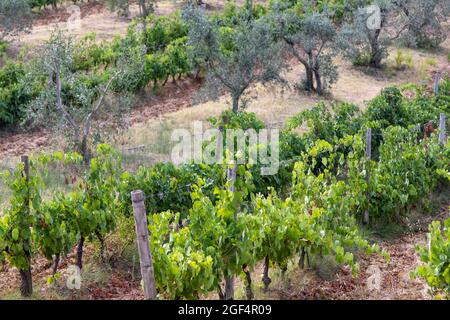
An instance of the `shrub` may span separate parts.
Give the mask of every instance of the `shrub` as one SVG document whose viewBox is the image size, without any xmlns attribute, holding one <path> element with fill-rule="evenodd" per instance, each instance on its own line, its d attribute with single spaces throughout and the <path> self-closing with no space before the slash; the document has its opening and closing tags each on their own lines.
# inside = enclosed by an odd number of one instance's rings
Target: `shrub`
<svg viewBox="0 0 450 320">
<path fill-rule="evenodd" d="M 427 247 L 416 246 L 416 249 L 420 255 L 420 259 L 424 264 L 418 267 L 416 271 L 412 273 L 413 277 L 419 276 L 425 279 L 428 285 L 431 289 L 431 293 L 438 298 L 450 298 L 450 219 L 448 219 L 444 222 L 443 229 L 440 221 L 434 221 L 429 227 L 429 232 L 427 235 L 428 243 Z"/>
<path fill-rule="evenodd" d="M 413 64 L 412 55 L 410 54 L 408 54 L 400 50 L 397 50 L 395 57 L 394 56 L 395 68 L 398 70 L 402 70 L 406 68 L 412 69 L 413 68 Z"/>
<path fill-rule="evenodd" d="M 131 214 L 131 204 L 128 198 L 132 190 L 142 190 L 147 197 L 146 202 L 146 209 L 148 214 L 152 214 L 167 211 L 177 212 L 181 213 L 181 218 L 186 218 L 189 210 L 192 206 L 191 194 L 192 188 L 200 179 L 205 182 L 204 191 L 211 199 L 214 199 L 213 191 L 214 185 L 221 184 L 222 178 L 222 173 L 218 167 L 212 167 L 204 165 L 188 164 L 178 167 L 171 163 L 159 163 L 152 167 L 148 168 L 140 167 L 134 174 L 126 173 L 123 174 L 122 179 L 123 180 L 121 194 L 125 214 Z"/>
<path fill-rule="evenodd" d="M 23 80 L 25 76 L 25 66 L 19 62 L 15 63 L 8 61 L 4 67 L 0 71 L 0 125 L 9 125 L 19 123 L 24 116 L 25 106 L 30 102 L 33 97 L 33 93 L 30 89 L 30 84 L 26 84 Z"/>
</svg>

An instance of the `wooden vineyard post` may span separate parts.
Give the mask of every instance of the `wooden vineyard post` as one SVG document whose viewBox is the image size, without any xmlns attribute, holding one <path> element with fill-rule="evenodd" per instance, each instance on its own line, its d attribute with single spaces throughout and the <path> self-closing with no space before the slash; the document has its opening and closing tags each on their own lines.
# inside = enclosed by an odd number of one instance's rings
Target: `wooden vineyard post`
<svg viewBox="0 0 450 320">
<path fill-rule="evenodd" d="M 131 191 L 131 196 L 135 222 L 136 235 L 140 261 L 140 266 L 143 283 L 145 299 L 151 300 L 156 298 L 156 289 L 152 259 L 151 252 L 149 246 L 149 239 L 147 219 L 146 214 L 144 200 L 144 193 L 140 190 Z"/>
<path fill-rule="evenodd" d="M 219 128 L 219 134 L 217 135 L 216 148 L 215 154 L 216 162 L 217 163 L 221 163 L 223 160 L 223 132 L 224 130 L 222 125 L 220 125 Z"/>
<path fill-rule="evenodd" d="M 234 298 L 234 286 L 235 280 L 234 276 L 229 276 L 225 277 L 225 292 L 224 299 L 227 300 L 233 300 Z M 228 181 L 230 185 L 229 189 L 231 192 L 235 192 L 235 186 L 237 171 L 237 164 L 233 164 L 233 166 L 232 167 L 227 169 L 227 181 Z M 235 212 L 234 218 L 237 219 L 237 212 Z"/>
<path fill-rule="evenodd" d="M 439 128 L 439 142 L 441 146 L 445 145 L 446 141 L 446 117 L 444 113 L 441 113 L 440 115 Z"/>
<path fill-rule="evenodd" d="M 31 244 L 29 239 L 27 239 L 28 243 L 24 244 L 24 248 L 25 254 L 27 260 L 28 268 L 19 270 L 21 278 L 21 283 L 20 287 L 21 295 L 25 297 L 31 296 L 33 292 L 32 280 L 31 265 Z M 25 178 L 27 185 L 27 192 L 26 199 L 24 202 L 24 210 L 23 214 L 27 216 L 30 215 L 30 198 L 29 181 L 30 177 L 29 166 L 29 157 L 26 155 L 22 155 L 21 159 L 24 168 L 23 170 L 23 174 Z"/>
<path fill-rule="evenodd" d="M 434 89 L 434 94 L 437 96 L 439 93 L 439 83 L 441 76 L 441 75 L 438 71 L 435 75 L 434 82 L 433 91 Z"/>
<path fill-rule="evenodd" d="M 370 194 L 369 186 L 370 176 L 370 170 L 371 152 L 371 148 L 372 132 L 371 128 L 367 128 L 366 133 L 366 158 L 367 163 L 366 168 L 366 173 L 367 193 L 367 207 L 364 213 L 363 220 L 363 224 L 367 225 L 369 222 L 369 214 Z"/>
</svg>

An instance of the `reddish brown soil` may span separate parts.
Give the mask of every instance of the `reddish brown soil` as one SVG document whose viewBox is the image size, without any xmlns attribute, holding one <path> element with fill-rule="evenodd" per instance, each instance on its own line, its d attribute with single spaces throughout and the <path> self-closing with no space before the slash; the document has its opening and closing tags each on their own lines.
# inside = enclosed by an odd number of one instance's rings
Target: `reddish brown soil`
<svg viewBox="0 0 450 320">
<path fill-rule="evenodd" d="M 4 157 L 12 156 L 16 156 L 42 149 L 44 147 L 48 146 L 48 143 L 50 135 L 44 131 L 38 131 L 40 132 L 22 133 L 17 133 L 13 134 L 6 132 L 0 132 L 0 159 Z"/>
<path fill-rule="evenodd" d="M 156 118 L 163 114 L 177 111 L 191 106 L 193 97 L 200 87 L 201 83 L 193 79 L 186 77 L 186 78 L 178 80 L 174 83 L 170 81 L 155 94 L 149 95 L 147 94 L 141 98 L 137 106 L 133 111 L 131 117 L 131 123 L 140 123 L 152 118 Z"/>
</svg>

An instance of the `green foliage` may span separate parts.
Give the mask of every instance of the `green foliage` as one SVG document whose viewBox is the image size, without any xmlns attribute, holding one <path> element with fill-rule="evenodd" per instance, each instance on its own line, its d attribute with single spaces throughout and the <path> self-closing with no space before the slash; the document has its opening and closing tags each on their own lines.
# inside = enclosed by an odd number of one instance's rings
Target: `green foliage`
<svg viewBox="0 0 450 320">
<path fill-rule="evenodd" d="M 149 216 L 150 245 L 154 267 L 157 289 L 162 292 L 161 296 L 170 299 L 181 299 L 179 298 L 193 299 L 198 298 L 199 294 L 206 293 L 212 290 L 215 284 L 215 278 L 213 272 L 213 259 L 202 251 L 195 249 L 200 246 L 190 235 L 191 231 L 190 227 L 184 227 L 177 232 L 172 231 L 177 228 L 173 222 L 180 219 L 179 215 L 175 215 L 170 212 L 163 212 Z"/>
<path fill-rule="evenodd" d="M 137 92 L 146 86 L 149 81 L 147 74 L 145 72 L 145 67 L 146 59 L 144 46 L 125 46 L 118 52 L 117 63 L 119 65 L 126 63 L 127 67 L 114 81 L 112 85 L 113 90 L 118 93 L 130 93 Z"/>
<path fill-rule="evenodd" d="M 390 87 L 382 90 L 380 94 L 369 102 L 367 110 L 363 116 L 363 121 L 367 123 L 366 127 L 371 126 L 375 135 L 372 142 L 375 148 L 381 143 L 381 130 L 390 126 L 401 126 L 405 128 L 419 124 L 421 128 L 432 119 L 438 119 L 441 112 L 448 113 L 448 101 L 450 97 L 448 87 L 448 80 L 442 81 L 442 89 L 437 96 L 431 96 L 420 87 L 413 87 L 415 94 L 414 98 L 409 100 L 404 97 L 402 92 L 408 90 L 408 85 L 402 88 Z"/>
<path fill-rule="evenodd" d="M 275 188 L 278 192 L 283 193 L 287 188 L 291 181 L 291 174 L 293 166 L 292 160 L 296 155 L 300 154 L 300 137 L 289 132 L 281 131 L 279 145 L 280 161 L 286 160 L 286 162 L 282 162 L 277 173 L 273 175 L 262 175 L 261 170 L 265 165 L 259 160 L 248 169 L 253 177 L 253 183 L 255 187 L 254 193 L 268 194 L 269 187 Z M 227 129 L 253 130 L 257 135 L 263 129 L 265 129 L 265 124 L 261 120 L 257 118 L 255 114 L 250 112 L 241 112 L 235 113 L 230 110 L 226 110 L 217 118 L 212 117 L 208 121 L 216 128 L 223 130 L 223 147 L 228 149 L 227 142 Z M 265 152 L 271 156 L 271 144 L 268 140 L 266 144 L 260 142 L 258 146 L 250 145 L 250 140 L 246 138 L 245 145 L 245 152 L 242 156 L 249 160 L 252 151 L 259 150 L 260 154 Z"/>
<path fill-rule="evenodd" d="M 120 175 L 122 171 L 120 160 L 117 153 L 110 146 L 102 144 L 97 147 L 97 156 L 91 160 L 88 173 L 85 178 L 78 191 L 81 195 L 81 207 L 79 207 L 76 214 L 77 218 L 74 226 L 80 235 L 86 238 L 95 236 L 101 239 L 107 234 L 115 228 L 115 216 L 117 213 L 118 188 Z"/>
<path fill-rule="evenodd" d="M 426 247 L 416 246 L 416 249 L 420 256 L 420 259 L 424 264 L 418 267 L 412 274 L 413 278 L 419 276 L 425 279 L 431 289 L 431 293 L 438 298 L 450 298 L 450 219 L 445 220 L 442 229 L 440 221 L 434 221 L 429 227 L 429 232 L 427 235 L 428 243 Z M 436 173 L 446 179 L 448 185 L 450 181 L 450 174 L 448 166 L 450 155 L 449 141 L 445 147 L 444 156 L 441 160 L 443 164 L 443 168 L 436 169 Z"/>
<path fill-rule="evenodd" d="M 236 183 L 226 182 L 224 166 L 187 164 L 178 167 L 165 162 L 133 173 L 123 171 L 118 154 L 109 146 L 101 145 L 72 193 L 57 193 L 48 202 L 41 199 L 42 181 L 38 167 L 52 161 L 80 163 L 80 156 L 57 154 L 31 161 L 31 181 L 25 183 L 20 165 L 13 173 L 3 174 L 14 195 L 0 219 L 0 255 L 19 268 L 29 268 L 29 254 L 39 251 L 46 257 L 67 253 L 80 238 L 103 240 L 107 234 L 115 230 L 117 219 L 131 216 L 130 192 L 137 189 L 144 190 L 158 292 L 165 298 L 193 298 L 216 289 L 226 277 L 240 275 L 244 265 L 251 269 L 265 257 L 282 268 L 301 251 L 333 256 L 339 262 L 358 268 L 351 252 L 356 247 L 369 253 L 381 251 L 377 246 L 371 246 L 359 234 L 357 220 L 368 207 L 373 222 L 398 220 L 408 209 L 432 191 L 448 174 L 448 147 L 439 146 L 434 135 L 427 141 L 418 142 L 417 132 L 409 131 L 411 126 L 428 122 L 442 112 L 448 113 L 450 81 L 447 77 L 441 81 L 439 95 L 431 96 L 422 88 L 414 88 L 416 95 L 412 100 L 401 95 L 407 88 L 387 88 L 369 104 L 368 112 L 361 112 L 353 104 L 318 105 L 292 118 L 280 135 L 280 170 L 273 176 L 260 176 L 258 166 L 238 166 Z M 186 11 L 182 21 L 178 13 L 166 17 L 148 16 L 142 33 L 134 22 L 124 37 L 117 37 L 110 43 L 96 43 L 94 35 L 89 35 L 73 46 L 61 47 L 63 76 L 76 73 L 74 77 L 66 77 L 62 84 L 63 99 L 76 115 L 83 115 L 85 105 L 97 99 L 100 93 L 84 94 L 104 84 L 121 65 L 130 66 L 113 83 L 115 93 L 134 92 L 146 87 L 152 81 L 154 85 L 208 66 L 208 79 L 215 78 L 216 91 L 227 87 L 235 103 L 254 81 L 269 82 L 277 80 L 281 69 L 281 45 L 275 41 L 273 24 L 265 20 L 270 13 L 264 6 L 254 5 L 251 11 L 228 4 L 224 13 L 210 17 L 198 12 Z M 337 1 L 288 1 L 283 4 L 272 2 L 271 8 L 277 5 L 299 18 L 299 24 L 288 30 L 301 38 L 305 51 L 313 53 L 323 44 L 334 48 L 335 24 L 343 21 L 347 5 L 356 9 L 354 2 Z M 23 91 L 22 80 L 28 72 L 23 64 L 8 63 L 0 72 L 0 122 L 15 123 L 21 119 L 20 108 L 32 98 L 35 91 L 42 93 L 49 80 L 47 72 L 37 72 L 30 90 Z M 226 129 L 263 129 L 265 124 L 252 113 L 226 111 L 220 117 L 209 120 L 213 126 Z M 445 268 L 436 273 L 435 265 L 444 266 L 449 257 L 433 255 L 424 269 L 433 286 L 442 289 L 448 273 Z M 377 162 L 364 163 L 364 130 L 370 126 L 375 132 L 373 149 L 377 156 Z M 436 253 L 446 251 L 442 234 L 434 227 Z M 312 68 L 329 67 L 328 60 L 316 56 Z M 374 51 L 360 52 L 357 57 L 372 63 Z M 293 131 L 304 124 L 310 130 L 301 136 Z M 55 101 L 53 95 L 45 106 L 52 107 Z M 377 50 L 384 50 L 383 41 L 375 37 L 380 45 Z M 364 40 L 372 38 L 359 29 Z M 366 183 L 366 173 L 370 168 L 371 178 Z M 42 116 L 40 120 L 51 121 L 51 117 Z M 29 194 L 32 205 L 25 203 Z"/>
<path fill-rule="evenodd" d="M 114 12 L 117 12 L 118 16 L 121 17 L 128 18 L 130 13 L 129 6 L 129 0 L 106 0 L 106 3 L 108 7 L 108 9 Z"/>
<path fill-rule="evenodd" d="M 302 15 L 307 15 L 314 12 L 328 12 L 332 14 L 332 19 L 336 24 L 341 24 L 346 17 L 360 5 L 364 2 L 363 1 L 353 0 L 322 0 L 318 1 L 304 0 L 291 0 L 287 1 L 281 0 L 270 0 L 270 7 L 272 10 L 289 11 Z"/>
<path fill-rule="evenodd" d="M 8 49 L 8 43 L 6 41 L 0 40 L 0 57 L 1 57 L 5 54 L 7 49 Z"/>
<path fill-rule="evenodd" d="M 354 204 L 351 195 L 345 196 L 347 189 L 344 182 L 331 182 L 322 175 L 316 176 L 307 171 L 303 163 L 298 162 L 295 171 L 294 194 L 286 200 L 281 200 L 274 194 L 267 197 L 257 196 L 250 207 L 245 205 L 245 200 L 253 189 L 251 175 L 244 166 L 238 166 L 236 191 L 232 192 L 229 188 L 216 188 L 217 200 L 215 204 L 196 187 L 192 193 L 193 205 L 187 221 L 179 226 L 175 225 L 181 217 L 168 212 L 152 216 L 149 228 L 152 234 L 151 247 L 156 251 L 155 262 L 157 273 L 157 285 L 166 296 L 178 298 L 183 297 L 189 298 L 214 289 L 227 277 L 239 275 L 243 266 L 253 268 L 258 261 L 267 256 L 274 262 L 282 266 L 300 250 L 306 248 L 311 252 L 320 252 L 325 255 L 333 254 L 338 262 L 351 265 L 356 273 L 358 268 L 347 248 L 359 247 L 370 253 L 381 251 L 377 246 L 371 246 L 360 237 L 352 211 Z M 193 274 L 193 282 L 185 280 L 187 275 Z M 328 195 L 327 199 L 322 199 L 323 194 Z"/>
<path fill-rule="evenodd" d="M 259 241 L 259 232 L 257 224 L 257 217 L 247 214 L 243 206 L 243 201 L 248 195 L 251 189 L 251 177 L 249 173 L 245 171 L 245 167 L 239 166 L 237 173 L 239 183 L 235 185 L 237 191 L 233 192 L 226 185 L 227 189 L 221 188 L 216 188 L 215 192 L 218 198 L 217 202 L 214 204 L 200 192 L 194 191 L 192 195 L 194 203 L 189 216 L 189 224 L 192 236 L 201 246 L 201 250 L 213 258 L 214 273 L 216 278 L 215 287 L 226 277 L 232 276 L 240 273 L 244 264 L 251 266 L 255 263 L 257 258 L 255 250 Z"/>
<path fill-rule="evenodd" d="M 87 158 L 95 147 L 95 143 L 102 142 L 105 137 L 114 134 L 126 124 L 123 118 L 127 111 L 130 101 L 130 96 L 126 94 L 126 88 L 122 88 L 122 95 L 114 95 L 113 86 L 130 79 L 128 86 L 135 85 L 133 77 L 136 73 L 136 65 L 139 61 L 136 56 L 122 52 L 118 57 L 115 66 L 105 71 L 99 64 L 101 60 L 94 60 L 86 63 L 97 65 L 94 69 L 84 70 L 82 51 L 88 47 L 97 52 L 95 44 L 82 43 L 75 44 L 71 36 L 58 29 L 40 49 L 39 56 L 33 59 L 26 79 L 40 88 L 36 97 L 25 106 L 25 111 L 24 123 L 31 127 L 45 127 L 59 133 L 65 138 L 69 146 Z M 103 125 L 94 125 L 101 119 Z M 26 90 L 32 90 L 33 86 L 28 85 Z M 111 98 L 115 98 L 114 103 L 108 103 Z M 77 61 L 82 63 L 77 66 Z"/>
<path fill-rule="evenodd" d="M 182 218 L 186 218 L 189 210 L 192 206 L 192 201 L 191 196 L 192 188 L 201 178 L 206 182 L 203 186 L 203 192 L 208 195 L 212 199 L 214 199 L 213 193 L 214 185 L 221 185 L 221 170 L 217 167 L 204 165 L 188 164 L 178 167 L 170 163 L 160 163 L 148 168 L 140 167 L 133 175 L 127 172 L 123 173 L 121 178 L 122 182 L 121 196 L 123 197 L 121 202 L 124 207 L 124 212 L 129 215 L 131 212 L 131 204 L 128 199 L 132 190 L 142 190 L 147 197 L 146 202 L 146 209 L 148 214 L 152 214 L 165 211 L 180 212 Z"/>
<path fill-rule="evenodd" d="M 385 128 L 391 125 L 405 125 L 407 118 L 406 110 L 405 110 L 403 102 L 403 97 L 399 89 L 395 87 L 388 87 L 390 88 L 383 89 L 379 96 L 378 96 L 371 101 L 370 102 L 366 113 L 367 121 L 378 121 L 384 129 Z"/>
<path fill-rule="evenodd" d="M 29 3 L 32 8 L 37 8 L 42 9 L 43 7 L 50 6 L 48 5 L 56 6 L 57 4 L 63 2 L 60 0 L 28 0 Z M 80 0 L 75 0 L 74 3 L 75 3 Z"/>
<path fill-rule="evenodd" d="M 120 214 L 117 208 L 118 173 L 121 172 L 119 159 L 110 146 L 99 145 L 97 152 L 98 156 L 92 159 L 89 169 L 81 183 L 76 187 L 74 192 L 66 195 L 59 191 L 50 201 L 42 201 L 40 190 L 44 190 L 42 175 L 45 166 L 51 162 L 60 162 L 64 164 L 81 164 L 82 158 L 77 154 L 64 154 L 59 152 L 49 155 L 42 155 L 30 160 L 30 173 L 29 180 L 25 180 L 22 164 L 18 166 L 12 174 L 8 170 L 1 175 L 11 189 L 13 194 L 8 207 L 5 210 L 0 222 L 0 244 L 1 254 L 14 266 L 20 269 L 28 269 L 32 254 L 39 251 L 45 257 L 50 259 L 55 255 L 67 254 L 80 237 L 89 238 L 97 237 L 101 240 L 111 231 L 115 228 L 116 216 Z"/>
<path fill-rule="evenodd" d="M 51 261 L 55 255 L 66 255 L 72 249 L 78 238 L 74 223 L 75 218 L 73 214 L 77 209 L 80 199 L 78 199 L 76 194 L 70 194 L 66 196 L 62 194 L 55 195 L 55 200 L 44 202 L 36 213 L 36 219 L 33 236 L 34 241 L 34 246 L 39 249 L 43 256 Z"/>
<path fill-rule="evenodd" d="M 32 251 L 32 227 L 34 219 L 34 212 L 39 209 L 41 201 L 41 196 L 40 191 L 42 182 L 37 173 L 37 166 L 32 159 L 29 166 L 30 175 L 28 179 L 25 174 L 23 163 L 19 164 L 13 172 L 5 171 L 1 176 L 12 191 L 12 196 L 9 202 L 9 206 L 4 209 L 2 217 L 0 217 L 0 236 L 1 234 L 0 246 L 1 254 L 15 267 L 21 270 L 27 270 L 30 266 L 30 259 Z"/>
<path fill-rule="evenodd" d="M 75 54 L 73 64 L 73 68 L 75 72 L 81 70 L 88 71 L 93 70 L 111 65 L 115 61 L 115 57 L 112 51 L 112 45 L 104 41 L 100 43 L 96 43 L 96 37 L 95 33 L 89 33 L 81 38 L 75 45 L 74 48 Z"/>
<path fill-rule="evenodd" d="M 401 127 L 391 127 L 381 132 L 383 135 L 383 142 L 379 148 L 379 160 L 371 169 L 370 187 L 371 192 L 370 205 L 370 211 L 374 218 L 386 221 L 393 221 L 408 213 L 409 208 L 434 190 L 439 180 L 439 178 L 435 170 L 445 168 L 448 164 L 441 160 L 442 155 L 441 148 L 438 144 L 435 136 L 427 142 L 417 143 L 417 133 Z"/>
<path fill-rule="evenodd" d="M 7 61 L 5 66 L 0 69 L 0 125 L 9 125 L 17 123 L 23 119 L 25 110 L 24 106 L 28 104 L 33 97 L 33 92 L 26 88 L 30 86 L 23 81 L 25 76 L 25 67 L 23 63 L 19 62 L 15 63 L 10 61 Z"/>
<path fill-rule="evenodd" d="M 346 170 L 341 170 L 348 166 L 349 171 L 343 175 L 348 177 L 356 190 L 355 199 L 359 199 L 361 206 L 357 214 L 361 214 L 368 204 L 363 202 L 369 189 L 370 191 L 370 211 L 375 222 L 385 222 L 395 220 L 408 213 L 410 207 L 436 188 L 440 180 L 435 170 L 444 170 L 447 164 L 437 144 L 435 136 L 427 142 L 419 142 L 422 133 L 412 130 L 418 123 L 422 127 L 432 119 L 438 119 L 440 113 L 446 112 L 448 95 L 447 80 L 443 80 L 441 88 L 444 88 L 438 96 L 431 96 L 420 87 L 388 88 L 370 102 L 368 110 L 360 114 L 357 107 L 349 104 L 333 105 L 331 113 L 324 104 L 320 104 L 293 117 L 287 123 L 286 130 L 290 131 L 304 124 L 308 125 L 309 131 L 299 139 L 300 153 L 305 152 L 316 159 L 305 160 L 309 168 L 318 175 L 330 162 L 334 164 L 332 171 L 341 176 Z M 347 135 L 364 135 L 365 129 L 372 128 L 372 152 L 377 162 L 372 162 L 370 185 L 365 183 L 365 173 L 367 168 L 349 158 L 356 149 L 357 144 L 345 142 Z M 402 96 L 402 92 L 411 89 L 415 90 L 415 96 L 411 101 Z M 356 159 L 364 156 L 364 145 L 360 146 Z M 411 172 L 415 172 L 414 176 L 410 176 Z"/>
<path fill-rule="evenodd" d="M 215 192 L 219 200 L 214 205 L 209 198 L 202 193 L 200 188 L 205 182 L 199 181 L 198 187 L 193 187 L 192 199 L 193 205 L 189 215 L 189 222 L 179 226 L 180 215 L 167 212 L 151 216 L 149 227 L 152 236 L 150 242 L 156 271 L 155 275 L 158 287 L 162 291 L 162 295 L 171 298 L 198 298 L 198 295 L 215 289 L 224 277 L 238 273 L 244 263 L 248 263 L 256 258 L 252 251 L 258 238 L 257 228 L 252 228 L 251 220 L 255 218 L 238 212 L 244 198 L 248 192 L 246 185 L 248 181 L 244 178 L 244 183 L 239 184 L 237 192 L 216 188 Z M 239 169 L 238 174 L 248 177 L 244 169 Z"/>
<path fill-rule="evenodd" d="M 159 54 L 150 54 L 146 56 L 145 63 L 144 71 L 148 81 L 153 81 L 154 87 L 156 87 L 157 82 L 164 80 L 168 78 L 168 70 L 165 68 L 167 64 L 167 60 L 166 56 Z"/>
<path fill-rule="evenodd" d="M 218 118 L 212 117 L 207 120 L 214 126 L 218 128 L 222 128 L 223 130 L 230 129 L 240 129 L 244 130 L 253 129 L 257 132 L 260 130 L 265 128 L 264 122 L 257 118 L 255 113 L 251 112 L 243 112 L 235 113 L 230 110 L 225 110 Z"/>
<path fill-rule="evenodd" d="M 450 114 L 450 77 L 447 75 L 440 81 L 439 86 L 439 91 L 437 96 L 432 100 L 433 104 L 434 110 L 442 110 L 440 111 L 447 113 L 445 114 Z"/>
<path fill-rule="evenodd" d="M 394 57 L 395 67 L 398 70 L 403 70 L 406 68 L 412 69 L 413 68 L 413 64 L 412 55 L 406 53 L 401 50 L 397 50 L 397 51 Z"/>
<path fill-rule="evenodd" d="M 187 37 L 183 37 L 175 40 L 169 43 L 165 49 L 163 55 L 167 57 L 167 61 L 164 69 L 167 75 L 172 76 L 175 80 L 175 76 L 181 76 L 190 72 L 191 68 L 186 49 Z"/>
<path fill-rule="evenodd" d="M 309 129 L 308 133 L 306 133 L 306 139 L 311 141 L 313 140 L 320 139 L 332 142 L 336 139 L 342 138 L 347 134 L 354 134 L 358 132 L 361 127 L 361 121 L 357 118 L 359 110 L 358 106 L 348 103 L 333 104 L 330 111 L 324 103 L 319 103 L 310 109 L 301 112 L 290 119 L 289 120 L 286 125 L 288 130 L 294 129 L 306 124 Z"/>
<path fill-rule="evenodd" d="M 108 49 L 104 49 L 107 61 L 113 64 L 118 65 L 125 63 L 129 65 L 127 72 L 117 79 L 113 86 L 115 91 L 120 92 L 136 92 L 146 87 L 152 81 L 154 89 L 161 81 L 164 85 L 171 75 L 175 81 L 176 76 L 180 77 L 191 72 L 192 68 L 188 58 L 187 31 L 185 24 L 181 21 L 179 13 L 175 13 L 167 16 L 161 16 L 151 15 L 147 17 L 145 32 L 138 31 L 138 26 L 137 22 L 133 22 L 128 29 L 126 37 L 120 38 L 116 38 Z"/>
<path fill-rule="evenodd" d="M 2 0 L 0 3 L 0 40 L 2 40 L 8 36 L 14 36 L 21 32 L 27 31 L 31 29 L 32 25 L 32 14 L 29 2 L 29 0 Z"/>
<path fill-rule="evenodd" d="M 420 256 L 420 259 L 424 264 L 418 267 L 416 271 L 412 273 L 415 277 L 419 276 L 425 279 L 431 289 L 431 293 L 437 297 L 435 298 L 450 298 L 450 219 L 446 219 L 442 228 L 440 221 L 434 221 L 429 227 L 429 233 L 427 234 L 428 242 L 428 246 L 426 247 L 417 246 L 417 250 Z"/>
<path fill-rule="evenodd" d="M 146 21 L 147 27 L 143 36 L 143 43 L 147 49 L 147 53 L 152 53 L 164 51 L 164 50 L 169 44 L 178 39 L 186 37 L 188 33 L 187 27 L 180 17 L 180 14 L 177 12 L 170 15 L 163 16 L 151 15 L 147 17 Z"/>
<path fill-rule="evenodd" d="M 263 5 L 259 3 L 254 4 L 250 11 L 247 5 L 238 6 L 236 3 L 230 1 L 226 3 L 222 12 L 213 14 L 213 19 L 217 21 L 220 25 L 232 27 L 238 25 L 240 20 L 247 19 L 258 19 L 262 17 L 268 13 L 268 9 Z"/>
<path fill-rule="evenodd" d="M 430 96 L 419 87 L 388 88 L 372 101 L 367 112 L 361 113 L 353 104 L 335 104 L 329 109 L 323 103 L 290 119 L 280 136 L 280 156 L 285 164 L 276 175 L 267 178 L 258 175 L 257 166 L 238 166 L 235 191 L 231 191 L 231 181 L 226 181 L 223 165 L 200 165 L 188 164 L 177 167 L 168 163 L 140 169 L 134 173 L 124 172 L 120 165 L 120 158 L 110 146 L 100 145 L 96 157 L 91 160 L 90 167 L 71 194 L 57 193 L 51 200 L 43 202 L 39 194 L 43 187 L 37 167 L 53 161 L 80 163 L 82 159 L 76 155 L 58 153 L 32 161 L 31 198 L 32 218 L 27 218 L 23 197 L 24 183 L 19 166 L 10 182 L 15 195 L 0 222 L 0 246 L 3 257 L 22 268 L 28 267 L 27 250 L 40 251 L 46 258 L 67 253 L 80 237 L 90 239 L 97 237 L 101 240 L 115 228 L 117 219 L 131 214 L 130 191 L 138 189 L 144 190 L 151 234 L 150 243 L 154 258 L 157 287 L 162 298 L 193 298 L 216 289 L 225 278 L 240 275 L 244 266 L 251 269 L 266 256 L 272 264 L 284 268 L 289 260 L 304 252 L 331 256 L 339 263 L 350 265 L 356 273 L 358 267 L 352 253 L 356 247 L 369 253 L 380 252 L 379 247 L 370 245 L 359 234 L 357 221 L 365 209 L 369 209 L 372 224 L 399 220 L 411 207 L 436 188 L 448 174 L 448 146 L 441 148 L 434 134 L 425 141 L 418 141 L 418 132 L 409 130 L 416 122 L 441 112 L 447 105 L 442 103 L 447 97 L 447 79 L 444 79 L 440 96 Z M 210 119 L 211 125 L 227 129 L 264 129 L 264 124 L 252 113 L 235 113 L 229 110 L 217 118 Z M 369 164 L 361 160 L 365 153 L 364 129 L 376 125 L 382 138 L 374 148 L 379 158 Z M 310 130 L 300 137 L 292 130 L 305 123 Z M 406 90 L 415 90 L 416 97 L 409 101 L 401 94 Z M 422 114 L 409 115 L 420 108 L 425 109 Z M 370 178 L 367 184 L 366 173 L 370 168 Z"/>
</svg>

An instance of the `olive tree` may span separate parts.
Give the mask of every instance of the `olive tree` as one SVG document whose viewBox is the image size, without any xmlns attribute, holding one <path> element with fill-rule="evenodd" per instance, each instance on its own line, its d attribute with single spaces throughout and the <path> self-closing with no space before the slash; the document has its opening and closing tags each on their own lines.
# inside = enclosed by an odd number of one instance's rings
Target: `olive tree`
<svg viewBox="0 0 450 320">
<path fill-rule="evenodd" d="M 110 134 L 109 128 L 115 130 L 123 124 L 123 115 L 127 108 L 127 99 L 120 96 L 115 96 L 111 89 L 112 84 L 124 73 L 124 69 L 131 63 L 124 61 L 117 62 L 121 69 L 115 68 L 111 72 L 103 74 L 89 74 L 83 71 L 76 71 L 74 63 L 77 52 L 71 37 L 67 36 L 61 31 L 54 32 L 49 41 L 44 45 L 39 53 L 37 60 L 33 62 L 27 78 L 32 79 L 40 79 L 44 88 L 36 98 L 26 108 L 26 116 L 24 122 L 27 126 L 43 126 L 63 134 L 68 140 L 70 146 L 82 155 L 87 163 L 91 155 L 91 147 L 95 137 L 101 139 L 102 133 L 105 137 Z"/>
<path fill-rule="evenodd" d="M 186 21 L 189 31 L 189 39 L 190 55 L 197 65 L 201 62 L 206 68 L 206 84 L 202 91 L 205 99 L 216 99 L 224 92 L 228 93 L 232 100 L 232 109 L 236 114 L 240 110 L 242 99 L 252 85 L 259 82 L 266 84 L 284 81 L 279 75 L 285 66 L 281 56 L 282 50 L 282 44 L 274 41 L 270 26 L 267 21 L 250 19 L 246 17 L 240 18 L 233 27 L 221 26 L 219 22 L 211 20 L 206 16 L 203 10 L 197 7 L 189 6 L 183 10 L 182 18 Z"/>
<path fill-rule="evenodd" d="M 129 8 L 131 0 L 106 0 L 110 10 L 115 11 L 121 16 L 128 17 L 130 13 Z M 156 0 L 136 0 L 139 8 L 139 13 L 145 22 L 145 20 L 150 14 L 154 13 L 156 4 Z"/>
<path fill-rule="evenodd" d="M 390 42 L 400 34 L 402 27 L 396 29 L 396 26 L 390 23 L 394 7 L 391 1 L 385 0 L 374 0 L 371 6 L 359 6 L 353 13 L 348 21 L 343 26 L 339 34 L 340 39 L 338 42 L 343 50 L 344 56 L 351 60 L 355 65 L 365 65 L 377 68 L 381 68 L 381 61 L 387 57 L 387 47 Z M 394 29 L 397 36 L 393 36 L 389 33 Z"/>
<path fill-rule="evenodd" d="M 393 4 L 396 6 L 398 14 L 396 23 L 405 25 L 405 31 L 402 37 L 406 45 L 413 47 L 426 48 L 436 47 L 446 39 L 447 35 L 443 25 L 447 20 L 450 13 L 450 1 L 446 0 L 393 0 Z"/>
<path fill-rule="evenodd" d="M 130 15 L 130 11 L 129 7 L 130 5 L 129 0 L 107 0 L 106 2 L 110 10 L 117 13 L 119 17 L 128 18 Z"/>
<path fill-rule="evenodd" d="M 334 42 L 337 34 L 336 27 L 330 19 L 327 13 L 323 12 L 321 13 L 312 13 L 303 18 L 296 14 L 292 13 L 283 13 L 278 15 L 275 19 L 278 36 L 286 43 L 291 54 L 304 66 L 306 74 L 303 85 L 304 90 L 315 91 L 319 94 L 323 94 L 325 89 L 337 81 L 337 68 L 333 61 L 332 57 L 335 55 L 336 49 Z"/>
<path fill-rule="evenodd" d="M 13 36 L 21 32 L 29 30 L 32 26 L 32 13 L 29 4 L 28 0 L 0 0 L 0 41 L 5 39 L 7 37 Z"/>
</svg>

